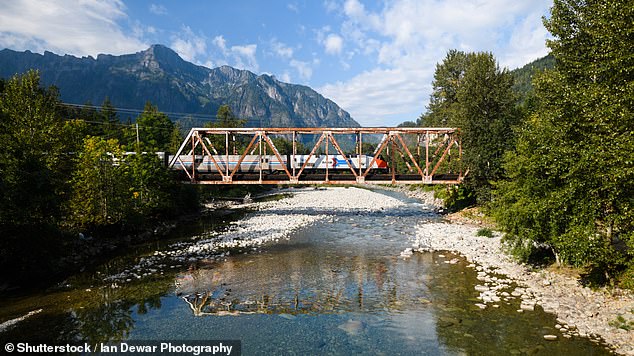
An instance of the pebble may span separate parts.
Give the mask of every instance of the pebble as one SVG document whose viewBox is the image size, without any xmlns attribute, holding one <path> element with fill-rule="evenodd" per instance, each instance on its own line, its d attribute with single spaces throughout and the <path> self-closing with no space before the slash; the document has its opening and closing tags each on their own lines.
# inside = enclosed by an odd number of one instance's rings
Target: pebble
<svg viewBox="0 0 634 356">
<path fill-rule="evenodd" d="M 602 289 L 596 290 L 581 286 L 579 281 L 566 275 L 544 270 L 534 270 L 529 266 L 516 263 L 514 259 L 508 256 L 499 233 L 492 238 L 477 237 L 476 233 L 480 227 L 475 225 L 439 222 L 420 224 L 417 228 L 417 234 L 414 244 L 423 242 L 428 251 L 449 251 L 463 255 L 467 261 L 476 271 L 480 286 L 486 287 L 494 293 L 490 294 L 484 288 L 475 287 L 480 294 L 479 299 L 493 304 L 493 295 L 508 303 L 511 298 L 521 298 L 521 304 L 517 312 L 532 311 L 538 304 L 545 312 L 557 315 L 557 322 L 562 328 L 557 329 L 566 337 L 577 336 L 586 337 L 590 333 L 598 334 L 603 342 L 607 343 L 619 354 L 634 355 L 634 332 L 628 332 L 611 325 L 619 315 L 629 320 L 634 320 L 634 293 L 617 289 L 611 290 Z"/>
</svg>

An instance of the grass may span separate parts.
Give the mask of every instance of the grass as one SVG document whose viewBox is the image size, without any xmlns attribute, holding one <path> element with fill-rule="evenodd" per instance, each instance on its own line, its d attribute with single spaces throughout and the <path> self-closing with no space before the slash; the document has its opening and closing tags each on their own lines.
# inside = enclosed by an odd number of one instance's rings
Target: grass
<svg viewBox="0 0 634 356">
<path fill-rule="evenodd" d="M 483 236 L 491 238 L 493 237 L 493 230 L 489 228 L 482 228 L 477 231 L 476 236 Z"/>
<path fill-rule="evenodd" d="M 616 328 L 625 330 L 627 331 L 634 330 L 634 321 L 629 321 L 625 319 L 622 315 L 618 315 L 616 319 L 610 322 L 609 321 L 609 325 Z"/>
</svg>

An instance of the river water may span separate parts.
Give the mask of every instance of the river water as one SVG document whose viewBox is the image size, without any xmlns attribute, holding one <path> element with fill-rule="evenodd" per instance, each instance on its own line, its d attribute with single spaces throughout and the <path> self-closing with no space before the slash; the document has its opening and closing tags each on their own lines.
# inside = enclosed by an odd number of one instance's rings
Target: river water
<svg viewBox="0 0 634 356">
<path fill-rule="evenodd" d="M 155 250 L 170 251 L 170 243 L 144 245 L 125 256 L 115 258 L 92 271 L 74 276 L 60 286 L 41 293 L 0 300 L 0 323 L 33 311 L 42 311 L 0 331 L 0 342 L 45 342 L 53 344 L 82 341 L 92 343 L 131 340 L 240 340 L 243 355 L 298 354 L 508 355 L 518 354 L 567 355 L 608 354 L 604 347 L 579 337 L 565 338 L 555 329 L 555 316 L 545 313 L 538 307 L 534 311 L 519 313 L 519 300 L 513 300 L 482 310 L 477 306 L 476 273 L 463 258 L 447 253 L 416 253 L 409 257 L 401 257 L 400 253 L 412 244 L 417 224 L 440 221 L 433 213 L 422 211 L 419 203 L 399 196 L 407 205 L 384 212 L 337 212 L 313 224 L 294 231 L 287 240 L 266 244 L 256 249 L 235 250 L 225 257 L 175 263 L 153 260 L 143 270 L 155 272 L 119 280 L 111 278 L 133 269 L 145 257 L 154 255 Z M 180 243 L 194 244 L 201 231 L 193 231 L 179 238 Z M 202 220 L 199 229 L 217 229 Z M 544 340 L 546 334 L 559 335 L 556 341 Z"/>
</svg>

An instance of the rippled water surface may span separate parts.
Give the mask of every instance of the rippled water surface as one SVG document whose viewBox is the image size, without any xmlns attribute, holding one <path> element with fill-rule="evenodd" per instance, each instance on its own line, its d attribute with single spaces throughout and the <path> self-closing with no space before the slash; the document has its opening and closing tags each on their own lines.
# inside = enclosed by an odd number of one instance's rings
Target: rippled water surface
<svg viewBox="0 0 634 356">
<path fill-rule="evenodd" d="M 462 259 L 447 253 L 414 254 L 411 258 L 399 257 L 400 252 L 411 245 L 416 225 L 438 219 L 423 211 L 420 204 L 410 201 L 404 208 L 382 213 L 339 213 L 293 234 L 289 240 L 269 245 L 247 254 L 232 254 L 223 259 L 169 267 L 163 274 L 155 274 L 123 283 L 103 282 L 104 278 L 130 268 L 143 255 L 153 251 L 153 247 L 169 250 L 169 246 L 148 246 L 129 256 L 111 261 L 94 272 L 81 275 L 69 280 L 68 286 L 37 295 L 1 300 L 0 322 L 39 308 L 43 311 L 0 334 L 0 341 L 9 342 L 36 340 L 54 342 L 78 340 L 93 342 L 152 339 L 165 340 L 238 339 L 242 341 L 242 354 L 403 354 L 494 355 L 527 354 L 557 355 L 606 354 L 605 349 L 583 338 L 564 339 L 555 328 L 555 317 L 540 311 L 518 313 L 519 299 L 481 310 L 477 307 L 476 272 Z M 544 341 L 545 334 L 559 335 L 558 341 Z"/>
</svg>

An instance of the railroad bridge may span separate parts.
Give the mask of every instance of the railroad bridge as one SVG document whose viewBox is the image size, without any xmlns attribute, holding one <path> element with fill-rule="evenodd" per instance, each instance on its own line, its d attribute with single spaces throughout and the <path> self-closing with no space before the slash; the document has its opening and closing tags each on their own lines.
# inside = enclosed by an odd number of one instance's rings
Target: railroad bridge
<svg viewBox="0 0 634 356">
<path fill-rule="evenodd" d="M 177 170 L 183 180 L 195 184 L 365 184 L 460 184 L 468 171 L 463 173 L 462 160 L 462 150 L 459 128 L 385 128 L 192 128 L 174 156 L 169 156 L 169 168 Z"/>
</svg>

